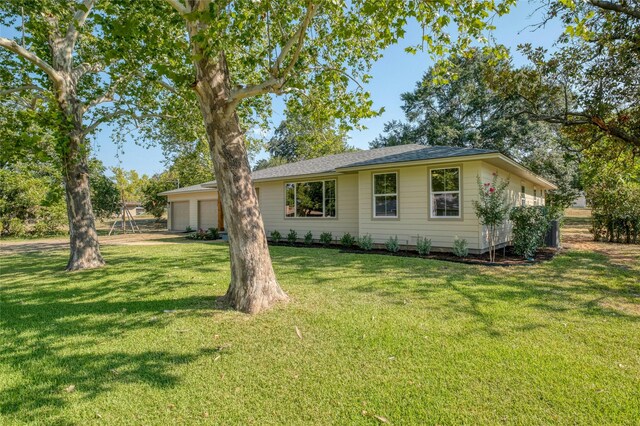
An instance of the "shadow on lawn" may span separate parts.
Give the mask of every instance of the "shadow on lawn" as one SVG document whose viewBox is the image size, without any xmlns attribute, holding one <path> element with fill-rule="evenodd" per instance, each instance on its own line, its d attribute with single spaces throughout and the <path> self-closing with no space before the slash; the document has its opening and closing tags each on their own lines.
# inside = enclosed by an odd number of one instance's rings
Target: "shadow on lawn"
<svg viewBox="0 0 640 426">
<path fill-rule="evenodd" d="M 140 257 L 129 254 L 109 255 L 107 268 L 70 273 L 59 271 L 60 260 L 66 258 L 66 253 L 28 254 L 3 258 L 3 273 L 0 277 L 0 337 L 4 344 L 0 348 L 0 363 L 19 373 L 15 385 L 8 384 L 0 395 L 0 415 L 16 414 L 23 419 L 42 420 L 43 416 L 53 415 L 73 397 L 93 398 L 119 384 L 141 382 L 154 387 L 171 388 L 181 380 L 171 372 L 178 366 L 191 363 L 201 357 L 211 355 L 216 349 L 201 349 L 186 353 L 146 349 L 142 345 L 118 350 L 118 339 L 129 333 L 144 330 L 155 332 L 166 329 L 174 317 L 210 315 L 213 310 L 226 310 L 214 296 L 189 295 L 175 298 L 164 294 L 191 284 L 188 280 L 175 276 L 184 269 L 182 259 L 151 255 Z M 197 268 L 211 275 L 227 268 L 226 252 L 203 252 L 208 262 Z M 76 386 L 72 395 L 64 390 L 71 385 Z"/>
<path fill-rule="evenodd" d="M 184 353 L 138 348 L 129 351 L 110 348 L 109 343 L 130 332 L 153 330 L 169 325 L 171 316 L 211 315 L 212 310 L 224 309 L 213 296 L 201 296 L 187 291 L 179 297 L 168 297 L 172 291 L 191 285 L 189 275 L 228 274 L 228 253 L 225 247 L 201 244 L 185 254 L 150 249 L 145 251 L 112 249 L 108 256 L 108 266 L 101 269 L 68 274 L 60 271 L 66 252 L 3 257 L 3 274 L 0 278 L 1 295 L 0 335 L 5 343 L 0 350 L 0 361 L 21 376 L 18 384 L 8 386 L 0 396 L 0 413 L 17 415 L 34 420 L 54 414 L 73 397 L 93 398 L 119 384 L 141 382 L 154 387 L 171 388 L 179 383 L 180 378 L 171 372 L 177 366 L 191 363 L 216 349 L 202 349 Z M 275 247 L 272 251 L 277 273 L 286 290 L 288 285 L 300 292 L 332 286 L 348 305 L 354 292 L 374 294 L 394 309 L 401 309 L 405 299 L 420 299 L 428 310 L 440 310 L 446 321 L 472 320 L 472 326 L 465 328 L 464 337 L 479 331 L 491 337 L 501 337 L 504 332 L 524 332 L 547 326 L 548 322 L 534 323 L 531 316 L 517 314 L 520 308 L 544 312 L 546 318 L 578 310 L 581 315 L 617 316 L 620 320 L 639 321 L 639 317 L 601 306 L 602 298 L 625 298 L 637 303 L 640 286 L 634 271 L 611 267 L 606 256 L 585 252 L 568 252 L 546 263 L 529 267 L 493 268 L 413 258 L 337 253 L 333 250 Z M 491 309 L 496 304 L 505 304 L 508 320 L 504 320 Z M 77 388 L 73 396 L 63 390 L 71 384 Z M 176 311 L 168 316 L 162 314 L 166 310 Z"/>
<path fill-rule="evenodd" d="M 494 304 L 505 304 L 513 306 L 511 312 L 520 308 L 533 309 L 544 312 L 547 317 L 569 311 L 579 311 L 583 315 L 615 316 L 632 321 L 640 321 L 640 308 L 635 311 L 622 311 L 602 303 L 603 300 L 625 300 L 631 306 L 640 306 L 640 284 L 636 272 L 610 264 L 608 256 L 596 253 L 576 251 L 565 252 L 551 261 L 536 265 L 505 268 L 492 268 L 473 265 L 452 264 L 447 262 L 412 258 L 343 254 L 336 256 L 314 256 L 309 252 L 299 253 L 293 248 L 281 250 L 279 258 L 287 264 L 287 270 L 278 272 L 278 276 L 293 280 L 302 276 L 307 278 L 315 285 L 330 285 L 338 281 L 356 279 L 357 284 L 349 287 L 350 291 L 375 294 L 390 303 L 402 304 L 408 294 L 426 301 L 447 299 L 446 305 L 433 305 L 428 308 L 442 310 L 452 317 L 468 314 L 478 321 L 478 328 L 489 336 L 498 337 L 505 331 L 504 325 L 498 326 L 493 315 L 487 313 Z M 543 324 L 532 324 L 529 319 L 511 317 L 509 331 L 524 331 L 540 328 Z M 321 271 L 333 271 L 326 275 Z M 313 261 L 309 262 L 309 256 L 313 256 Z"/>
</svg>

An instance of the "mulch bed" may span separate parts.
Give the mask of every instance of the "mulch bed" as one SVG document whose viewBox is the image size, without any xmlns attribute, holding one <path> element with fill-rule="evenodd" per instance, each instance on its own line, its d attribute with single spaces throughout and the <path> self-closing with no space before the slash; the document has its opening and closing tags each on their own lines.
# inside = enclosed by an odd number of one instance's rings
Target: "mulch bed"
<svg viewBox="0 0 640 426">
<path fill-rule="evenodd" d="M 555 248 L 543 248 L 538 250 L 535 256 L 532 260 L 527 260 L 518 255 L 513 252 L 513 247 L 508 247 L 496 250 L 496 262 L 489 262 L 489 253 L 477 254 L 469 254 L 463 258 L 458 257 L 452 253 L 446 252 L 432 252 L 428 255 L 424 256 L 419 254 L 415 251 L 401 250 L 396 253 L 392 253 L 384 249 L 377 248 L 367 251 L 356 248 L 346 248 L 339 245 L 324 245 L 319 243 L 315 243 L 308 245 L 301 243 L 291 244 L 287 242 L 281 242 L 275 243 L 270 241 L 269 245 L 273 246 L 296 247 L 338 249 L 340 252 L 358 254 L 373 254 L 391 256 L 409 257 L 439 260 L 459 263 L 490 266 L 506 266 L 531 265 L 550 260 L 557 254 L 559 250 Z"/>
</svg>

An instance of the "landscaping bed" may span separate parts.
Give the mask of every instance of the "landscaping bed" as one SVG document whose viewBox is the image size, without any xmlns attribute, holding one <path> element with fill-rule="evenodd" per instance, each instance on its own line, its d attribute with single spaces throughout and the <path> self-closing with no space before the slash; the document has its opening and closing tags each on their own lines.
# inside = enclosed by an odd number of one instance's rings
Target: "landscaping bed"
<svg viewBox="0 0 640 426">
<path fill-rule="evenodd" d="M 400 250 L 394 253 L 382 248 L 374 248 L 370 250 L 364 250 L 357 247 L 352 247 L 348 248 L 337 244 L 332 244 L 328 245 L 320 243 L 304 244 L 306 243 L 290 243 L 285 241 L 277 242 L 269 241 L 270 246 L 300 247 L 311 248 L 323 248 L 336 249 L 346 253 L 374 254 L 392 256 L 418 258 L 447 261 L 468 264 L 477 264 L 489 266 L 505 266 L 528 265 L 550 260 L 557 254 L 559 250 L 554 248 L 542 248 L 537 251 L 533 259 L 525 259 L 521 256 L 516 254 L 512 246 L 496 250 L 496 262 L 490 262 L 488 253 L 478 254 L 469 254 L 464 257 L 459 257 L 450 252 L 440 252 L 434 251 L 427 255 L 422 255 L 414 250 Z"/>
</svg>

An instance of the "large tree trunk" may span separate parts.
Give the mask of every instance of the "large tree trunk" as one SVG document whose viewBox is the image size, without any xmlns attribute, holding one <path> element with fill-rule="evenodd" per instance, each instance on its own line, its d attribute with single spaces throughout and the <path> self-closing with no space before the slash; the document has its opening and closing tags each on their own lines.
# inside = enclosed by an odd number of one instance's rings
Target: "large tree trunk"
<svg viewBox="0 0 640 426">
<path fill-rule="evenodd" d="M 67 156 L 64 166 L 64 178 L 70 237 L 70 256 L 66 269 L 69 271 L 93 268 L 103 266 L 105 262 L 101 255 L 99 246 L 90 196 L 89 173 L 85 154 L 77 151 L 77 147 L 81 140 L 72 140 L 71 145 L 72 151 Z"/>
<path fill-rule="evenodd" d="M 229 115 L 224 112 L 230 89 L 230 81 L 224 53 L 217 58 L 207 58 L 196 61 L 197 80 L 195 86 L 204 120 L 217 183 L 219 197 L 221 197 L 229 240 L 231 271 L 231 282 L 225 297 L 226 301 L 237 310 L 249 313 L 255 313 L 268 308 L 276 302 L 287 300 L 287 296 L 279 286 L 273 269 L 262 219 L 251 177 L 244 137 L 236 113 Z"/>
<path fill-rule="evenodd" d="M 87 162 L 88 148 L 84 132 L 83 117 L 83 108 L 77 96 L 77 89 L 78 77 L 73 75 L 70 49 L 65 48 L 61 40 L 53 40 L 51 45 L 53 56 L 53 64 L 62 77 L 62 82 L 56 86 L 57 103 L 65 119 L 58 131 L 67 136 L 68 142 L 62 154 L 63 176 L 65 188 L 70 238 L 70 256 L 66 269 L 69 271 L 99 267 L 105 264 L 100 252 L 90 196 L 89 173 Z"/>
</svg>

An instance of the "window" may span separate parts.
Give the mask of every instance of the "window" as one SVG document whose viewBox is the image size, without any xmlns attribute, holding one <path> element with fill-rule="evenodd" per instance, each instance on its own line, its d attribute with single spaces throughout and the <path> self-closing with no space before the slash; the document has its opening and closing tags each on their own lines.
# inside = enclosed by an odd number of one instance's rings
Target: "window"
<svg viewBox="0 0 640 426">
<path fill-rule="evenodd" d="M 537 193 L 537 189 L 534 189 L 533 192 L 534 201 L 534 205 L 538 205 Z"/>
<path fill-rule="evenodd" d="M 398 217 L 397 203 L 398 199 L 397 190 L 397 175 L 396 171 L 391 173 L 373 174 L 373 191 L 374 217 L 379 218 L 394 218 Z"/>
<path fill-rule="evenodd" d="M 431 197 L 431 217 L 460 217 L 460 168 L 454 168 L 432 169 L 430 173 Z"/>
<path fill-rule="evenodd" d="M 523 184 L 521 187 L 521 205 L 524 206 L 526 205 L 526 196 L 525 187 Z"/>
<path fill-rule="evenodd" d="M 297 217 L 330 218 L 336 217 L 336 180 L 329 180 L 324 181 L 285 183 L 285 216 L 289 218 Z"/>
</svg>

